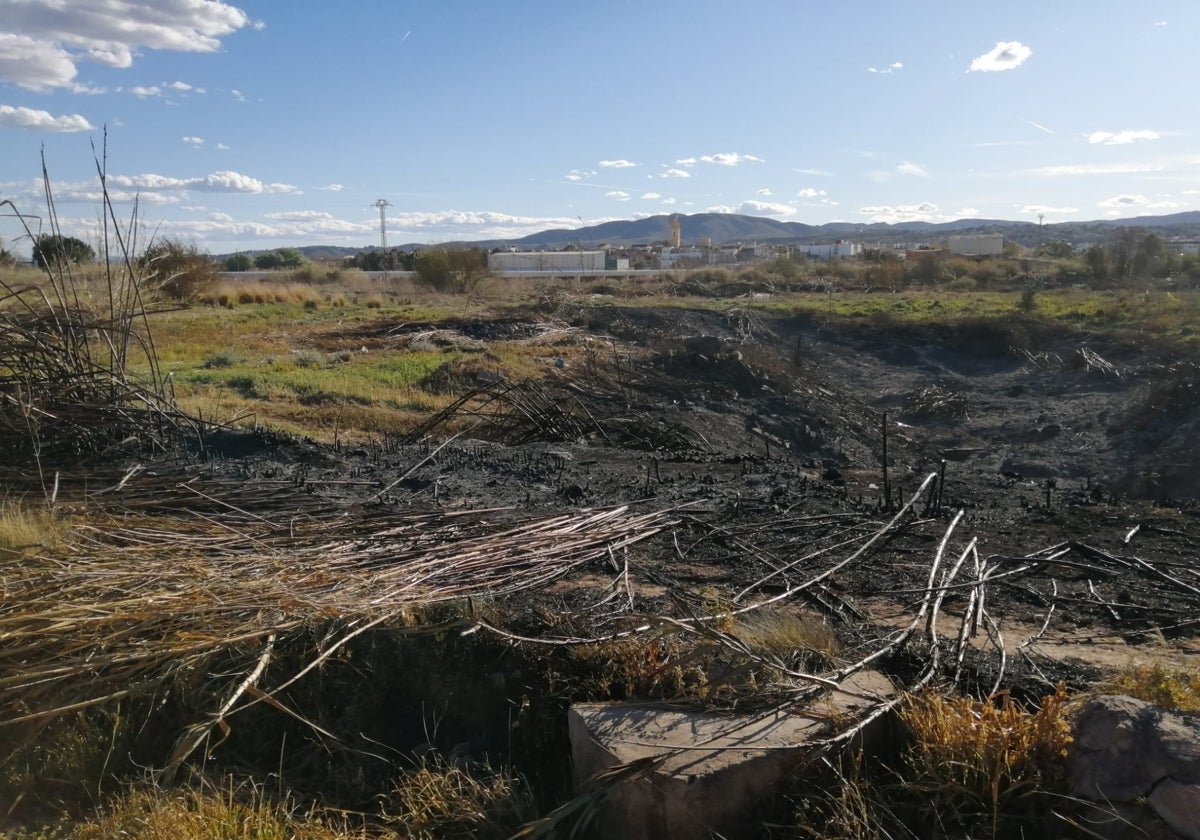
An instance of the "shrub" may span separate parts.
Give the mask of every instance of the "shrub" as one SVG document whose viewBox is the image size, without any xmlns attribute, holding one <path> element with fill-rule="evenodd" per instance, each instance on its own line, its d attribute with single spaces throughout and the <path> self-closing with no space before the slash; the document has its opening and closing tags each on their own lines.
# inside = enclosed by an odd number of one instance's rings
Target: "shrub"
<svg viewBox="0 0 1200 840">
<path fill-rule="evenodd" d="M 91 246 L 79 239 L 58 234 L 44 234 L 34 241 L 32 256 L 34 264 L 43 269 L 56 269 L 67 265 L 94 262 L 96 253 Z"/>
<path fill-rule="evenodd" d="M 419 282 L 438 292 L 462 294 L 471 292 L 488 274 L 486 254 L 479 248 L 460 249 L 435 248 L 420 251 L 415 257 L 415 269 Z"/>
<path fill-rule="evenodd" d="M 240 364 L 243 360 L 240 354 L 235 351 L 230 349 L 226 349 L 218 352 L 209 357 L 202 366 L 209 369 L 227 368 Z"/>
<path fill-rule="evenodd" d="M 314 350 L 303 350 L 294 352 L 294 360 L 297 366 L 304 368 L 312 368 L 323 367 L 328 364 L 328 359 L 324 353 Z"/>
<path fill-rule="evenodd" d="M 205 293 L 216 284 L 221 267 L 195 247 L 172 240 L 162 240 L 151 245 L 141 257 L 139 265 L 145 285 L 163 297 L 187 301 L 194 300 Z"/>
</svg>

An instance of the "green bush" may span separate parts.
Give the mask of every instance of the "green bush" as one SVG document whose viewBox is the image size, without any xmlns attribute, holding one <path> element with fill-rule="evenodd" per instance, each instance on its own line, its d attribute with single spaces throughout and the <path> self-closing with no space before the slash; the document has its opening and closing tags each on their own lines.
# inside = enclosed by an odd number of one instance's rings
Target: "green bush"
<svg viewBox="0 0 1200 840">
<path fill-rule="evenodd" d="M 145 285 L 163 297 L 185 301 L 192 300 L 209 289 L 216 283 L 221 267 L 207 255 L 200 252 L 197 247 L 172 240 L 161 240 L 151 245 L 140 258 L 139 265 Z"/>
</svg>

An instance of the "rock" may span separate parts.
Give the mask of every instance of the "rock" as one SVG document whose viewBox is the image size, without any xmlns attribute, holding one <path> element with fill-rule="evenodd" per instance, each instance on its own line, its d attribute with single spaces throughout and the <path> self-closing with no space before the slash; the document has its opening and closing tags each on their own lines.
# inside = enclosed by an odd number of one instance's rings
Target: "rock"
<svg viewBox="0 0 1200 840">
<path fill-rule="evenodd" d="M 674 840 L 706 840 L 713 836 L 735 838 L 762 833 L 751 817 L 756 806 L 776 791 L 781 783 L 807 757 L 806 742 L 829 734 L 824 724 L 831 715 L 850 713 L 870 702 L 862 695 L 887 696 L 895 689 L 880 673 L 858 673 L 842 684 L 844 689 L 818 701 L 812 713 L 775 711 L 761 715 L 732 715 L 695 712 L 644 704 L 591 703 L 574 705 L 568 713 L 576 786 L 619 764 L 669 755 L 662 765 L 643 778 L 624 783 L 602 805 L 595 824 L 603 827 L 603 836 L 634 840 L 670 837 Z M 862 734 L 868 742 L 883 735 L 878 720 Z"/>
<path fill-rule="evenodd" d="M 1066 762 L 1071 796 L 1120 808 L 1126 820 L 1149 816 L 1144 809 L 1126 807 L 1144 801 L 1152 813 L 1181 837 L 1200 840 L 1200 713 L 1171 711 L 1125 696 L 1106 695 L 1091 699 L 1077 714 L 1074 721 L 1074 741 Z M 1124 829 L 1101 835 L 1116 838 L 1130 827 L 1126 823 Z M 1152 832 L 1152 825 L 1139 827 Z"/>
</svg>

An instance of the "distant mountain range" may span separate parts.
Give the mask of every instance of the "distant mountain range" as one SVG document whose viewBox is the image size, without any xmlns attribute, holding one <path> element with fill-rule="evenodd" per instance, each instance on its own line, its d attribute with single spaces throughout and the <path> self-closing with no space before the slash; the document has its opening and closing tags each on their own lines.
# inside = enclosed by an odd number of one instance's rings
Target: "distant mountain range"
<svg viewBox="0 0 1200 840">
<path fill-rule="evenodd" d="M 694 244 L 708 241 L 716 245 L 737 243 L 806 244 L 837 239 L 853 239 L 867 244 L 934 243 L 953 234 L 1002 233 L 1006 238 L 1027 247 L 1060 239 L 1075 245 L 1099 242 L 1117 227 L 1142 227 L 1164 238 L 1200 238 L 1200 210 L 1167 215 L 1040 225 L 1022 221 L 963 219 L 942 223 L 916 222 L 859 224 L 840 222 L 815 225 L 744 215 L 717 213 L 679 214 L 684 244 Z M 445 243 L 454 247 L 513 248 L 521 250 L 557 250 L 572 246 L 589 249 L 665 242 L 670 236 L 670 214 L 634 220 L 609 222 L 575 229 L 551 229 L 516 239 Z M 308 258 L 318 260 L 337 260 L 372 247 L 309 246 L 297 248 Z M 431 247 L 427 244 L 411 243 L 395 246 L 407 251 Z"/>
</svg>

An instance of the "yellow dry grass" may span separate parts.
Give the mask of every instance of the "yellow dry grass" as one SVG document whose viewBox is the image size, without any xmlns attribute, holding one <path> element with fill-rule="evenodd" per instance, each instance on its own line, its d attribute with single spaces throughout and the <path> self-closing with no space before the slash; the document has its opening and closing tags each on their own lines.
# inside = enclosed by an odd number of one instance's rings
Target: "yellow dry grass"
<svg viewBox="0 0 1200 840">
<path fill-rule="evenodd" d="M 962 695 L 948 696 L 932 692 L 907 697 L 901 708 L 901 718 L 914 738 L 899 773 L 907 790 L 920 798 L 921 810 L 928 819 L 952 819 L 958 825 L 986 825 L 994 838 L 1002 819 L 1029 815 L 1038 808 L 1038 793 L 1061 789 L 1062 763 L 1071 739 L 1067 714 L 1068 698 L 1062 687 L 1033 712 L 1025 709 L 1006 692 L 983 702 Z"/>
<path fill-rule="evenodd" d="M 1101 692 L 1127 695 L 1165 708 L 1183 711 L 1200 711 L 1200 667 L 1183 665 L 1177 666 L 1157 662 L 1150 664 L 1132 664 L 1125 668 L 1098 687 Z"/>
</svg>

